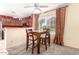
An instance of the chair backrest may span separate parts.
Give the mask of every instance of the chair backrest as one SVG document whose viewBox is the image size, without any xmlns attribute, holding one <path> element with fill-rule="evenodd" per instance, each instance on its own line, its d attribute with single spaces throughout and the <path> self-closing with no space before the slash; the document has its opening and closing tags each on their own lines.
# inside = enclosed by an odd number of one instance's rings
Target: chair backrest
<svg viewBox="0 0 79 59">
<path fill-rule="evenodd" d="M 47 27 L 46 32 L 47 30 L 46 36 L 47 38 L 50 37 L 50 31 Z"/>
<path fill-rule="evenodd" d="M 26 31 L 27 33 L 32 32 L 32 29 L 26 29 Z"/>
<path fill-rule="evenodd" d="M 49 32 L 51 31 L 47 28 L 46 28 L 44 29 L 43 30 L 43 31 L 47 31 L 47 34 L 51 33 Z"/>
<path fill-rule="evenodd" d="M 50 35 L 50 30 L 47 28 L 45 28 L 42 30 L 47 32 L 41 35 L 43 37 L 49 37 Z"/>
<path fill-rule="evenodd" d="M 33 36 L 31 35 L 33 34 L 29 32 L 32 32 L 32 29 L 26 29 L 27 37 Z"/>
<path fill-rule="evenodd" d="M 36 35 L 32 34 L 33 29 L 32 31 L 32 29 L 28 29 L 26 30 L 28 39 L 33 40 L 37 38 Z"/>
</svg>

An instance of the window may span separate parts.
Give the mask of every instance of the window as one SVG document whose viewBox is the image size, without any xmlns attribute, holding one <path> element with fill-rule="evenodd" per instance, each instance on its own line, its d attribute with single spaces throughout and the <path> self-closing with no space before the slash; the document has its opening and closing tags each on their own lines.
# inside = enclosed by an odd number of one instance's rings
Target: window
<svg viewBox="0 0 79 59">
<path fill-rule="evenodd" d="M 50 31 L 55 31 L 56 23 L 56 17 L 50 16 L 44 16 L 46 17 L 42 17 L 40 20 L 40 30 L 41 30 L 45 27 L 50 29 Z"/>
</svg>

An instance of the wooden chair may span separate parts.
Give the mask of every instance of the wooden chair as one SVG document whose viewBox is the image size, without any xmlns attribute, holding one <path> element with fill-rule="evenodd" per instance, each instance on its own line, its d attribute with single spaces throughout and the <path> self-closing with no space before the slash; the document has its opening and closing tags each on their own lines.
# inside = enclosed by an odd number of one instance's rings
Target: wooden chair
<svg viewBox="0 0 79 59">
<path fill-rule="evenodd" d="M 34 51 L 35 46 L 36 48 L 35 43 L 36 45 L 35 41 L 37 41 L 37 40 L 36 36 L 33 36 L 31 32 L 32 32 L 32 29 L 28 29 L 26 30 L 27 36 L 27 38 L 26 43 L 27 41 L 26 47 L 26 51 L 29 47 L 29 46 L 33 46 L 32 47 L 32 55 Z M 30 48 L 31 48 L 31 47 L 30 47 Z"/>
<path fill-rule="evenodd" d="M 50 31 L 51 30 L 47 29 L 46 38 L 48 42 L 49 47 L 50 45 Z"/>
<path fill-rule="evenodd" d="M 43 30 L 48 32 L 45 33 L 47 34 L 41 35 L 41 39 L 43 45 L 44 43 L 47 50 L 47 42 L 50 47 L 50 33 L 49 29 L 45 29 L 47 30 Z"/>
<path fill-rule="evenodd" d="M 46 37 L 46 33 L 45 33 L 43 34 L 42 34 L 40 38 L 41 38 L 41 43 L 45 45 L 45 49 L 47 50 L 47 44 Z"/>
</svg>

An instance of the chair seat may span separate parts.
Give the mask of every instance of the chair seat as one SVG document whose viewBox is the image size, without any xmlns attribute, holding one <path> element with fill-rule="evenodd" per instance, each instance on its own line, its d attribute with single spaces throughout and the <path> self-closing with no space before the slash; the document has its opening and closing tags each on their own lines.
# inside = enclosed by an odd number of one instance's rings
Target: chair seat
<svg viewBox="0 0 79 59">
<path fill-rule="evenodd" d="M 34 35 L 34 37 L 33 35 L 34 39 L 30 36 L 29 35 L 29 40 L 32 40 L 30 41 L 35 40 L 33 41 L 37 40 L 37 36 Z"/>
<path fill-rule="evenodd" d="M 39 37 L 44 38 L 48 38 L 49 36 L 45 34 L 43 34 Z"/>
<path fill-rule="evenodd" d="M 39 37 L 44 38 L 45 38 L 46 34 L 43 34 Z"/>
</svg>

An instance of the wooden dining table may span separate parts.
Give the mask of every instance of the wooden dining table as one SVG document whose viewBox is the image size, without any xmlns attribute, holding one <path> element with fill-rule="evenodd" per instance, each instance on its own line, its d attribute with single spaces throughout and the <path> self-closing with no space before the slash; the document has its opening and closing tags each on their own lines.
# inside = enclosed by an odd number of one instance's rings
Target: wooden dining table
<svg viewBox="0 0 79 59">
<path fill-rule="evenodd" d="M 32 31 L 31 33 L 36 36 L 37 36 L 37 54 L 40 54 L 40 44 L 41 38 L 39 37 L 43 34 L 47 33 L 47 31 Z"/>
</svg>

